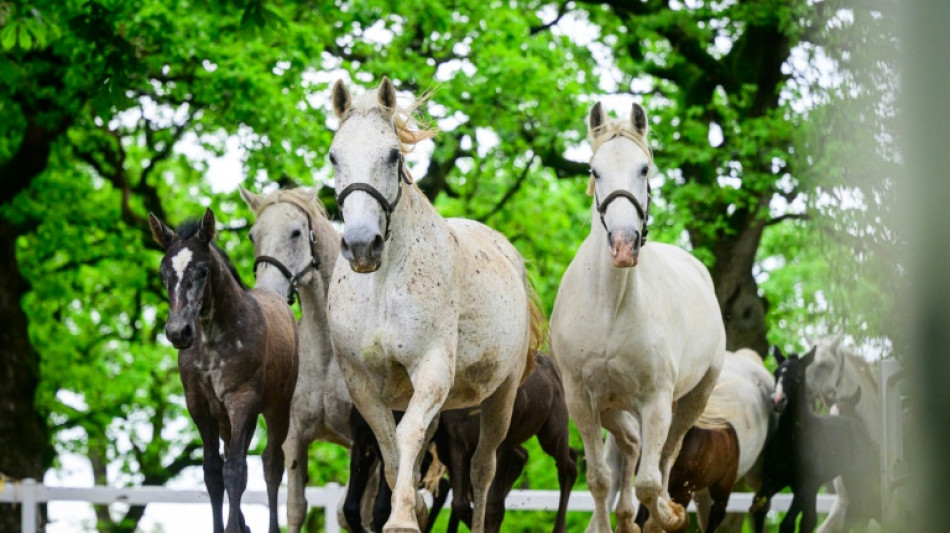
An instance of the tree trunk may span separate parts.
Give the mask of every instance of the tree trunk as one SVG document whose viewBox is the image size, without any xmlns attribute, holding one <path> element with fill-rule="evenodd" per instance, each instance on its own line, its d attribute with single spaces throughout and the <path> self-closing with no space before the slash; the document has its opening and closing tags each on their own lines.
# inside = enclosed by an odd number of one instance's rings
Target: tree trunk
<svg viewBox="0 0 950 533">
<path fill-rule="evenodd" d="M 29 287 L 21 275 L 16 261 L 15 246 L 18 233 L 15 227 L 0 217 L 0 302 L 0 401 L 0 473 L 13 479 L 32 478 L 42 481 L 43 475 L 52 458 L 52 452 L 45 418 L 35 408 L 35 395 L 39 378 L 39 359 L 29 340 L 26 317 L 20 302 Z M 0 533 L 20 531 L 20 506 L 1 504 L 0 509 Z"/>
<path fill-rule="evenodd" d="M 767 300 L 759 295 L 758 285 L 752 273 L 757 249 L 760 243 L 765 225 L 762 220 L 753 220 L 744 226 L 738 236 L 733 239 L 720 237 L 714 250 L 716 261 L 712 273 L 726 331 L 727 342 L 726 349 L 732 351 L 742 348 L 751 348 L 764 357 L 768 350 L 767 329 L 765 319 L 768 309 Z"/>
</svg>

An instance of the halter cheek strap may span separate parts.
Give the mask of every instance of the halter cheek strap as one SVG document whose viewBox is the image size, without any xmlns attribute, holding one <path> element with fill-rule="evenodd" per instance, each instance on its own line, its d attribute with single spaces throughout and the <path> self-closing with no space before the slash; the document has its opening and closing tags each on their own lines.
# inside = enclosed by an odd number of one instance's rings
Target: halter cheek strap
<svg viewBox="0 0 950 533">
<path fill-rule="evenodd" d="M 391 233 L 390 223 L 392 214 L 398 204 L 401 197 L 402 189 L 402 182 L 411 185 L 413 182 L 406 168 L 402 155 L 400 155 L 399 162 L 399 167 L 397 179 L 397 196 L 391 204 L 376 188 L 369 184 L 364 182 L 358 182 L 352 183 L 346 187 L 337 195 L 336 200 L 337 204 L 340 209 L 342 218 L 342 210 L 345 199 L 352 193 L 356 191 L 362 191 L 368 194 L 376 200 L 385 213 L 386 223 L 384 238 L 385 242 L 389 240 Z"/>
<path fill-rule="evenodd" d="M 297 273 L 295 274 L 275 257 L 263 255 L 259 256 L 255 259 L 253 268 L 256 277 L 257 268 L 261 264 L 269 264 L 277 268 L 289 282 L 290 288 L 287 298 L 288 305 L 293 305 L 298 295 L 298 290 L 297 286 L 301 278 L 311 269 L 318 271 L 320 266 L 320 262 L 316 243 L 315 234 L 313 230 L 311 217 L 307 212 L 295 204 L 289 203 L 304 213 L 308 227 L 308 235 L 311 258 L 310 263 Z"/>
</svg>

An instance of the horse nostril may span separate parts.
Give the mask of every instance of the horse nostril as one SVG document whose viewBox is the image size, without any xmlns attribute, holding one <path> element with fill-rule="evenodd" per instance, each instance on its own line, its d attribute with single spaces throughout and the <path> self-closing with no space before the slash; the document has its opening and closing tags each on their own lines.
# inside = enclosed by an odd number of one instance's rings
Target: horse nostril
<svg viewBox="0 0 950 533">
<path fill-rule="evenodd" d="M 349 253 L 350 252 L 350 248 L 345 238 L 346 237 L 341 237 L 341 252 L 345 253 Z"/>
<path fill-rule="evenodd" d="M 612 231 L 608 231 L 607 233 L 608 243 L 613 243 L 613 235 Z"/>
<path fill-rule="evenodd" d="M 181 337 L 183 341 L 190 342 L 193 338 L 193 331 L 191 325 L 186 325 L 181 332 Z"/>
<path fill-rule="evenodd" d="M 384 240 L 382 236 L 378 234 L 376 234 L 371 244 L 371 248 L 373 256 L 378 257 L 382 254 L 383 249 L 384 245 Z"/>
</svg>

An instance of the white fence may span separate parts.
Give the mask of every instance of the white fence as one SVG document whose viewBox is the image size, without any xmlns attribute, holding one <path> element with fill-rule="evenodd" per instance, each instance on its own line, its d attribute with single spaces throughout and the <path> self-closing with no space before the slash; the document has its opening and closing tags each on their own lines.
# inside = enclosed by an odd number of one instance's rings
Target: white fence
<svg viewBox="0 0 950 533">
<path fill-rule="evenodd" d="M 21 533 L 36 533 L 37 506 L 43 503 L 57 501 L 87 502 L 97 504 L 114 504 L 145 505 L 151 503 L 199 504 L 210 505 L 208 494 L 203 490 L 184 490 L 153 486 L 122 488 L 101 487 L 81 488 L 43 486 L 30 479 L 15 483 L 6 483 L 0 490 L 0 504 L 21 504 L 22 527 Z M 326 533 L 337 533 L 341 531 L 336 512 L 339 501 L 343 498 L 345 489 L 336 482 L 323 487 L 311 487 L 306 490 L 306 497 L 311 507 L 324 509 Z M 558 490 L 514 490 L 506 499 L 506 509 L 510 511 L 556 511 L 558 503 Z M 593 511 L 593 499 L 588 491 L 573 491 L 568 505 L 570 511 Z M 745 513 L 751 504 L 753 493 L 732 493 L 727 510 L 732 513 Z M 242 504 L 267 505 L 266 493 L 262 491 L 246 491 L 242 498 Z M 791 494 L 778 494 L 772 499 L 771 510 L 786 511 L 791 501 Z M 819 495 L 817 509 L 823 513 L 830 510 L 834 497 L 830 495 Z M 286 499 L 286 492 L 282 489 L 278 497 L 282 505 Z"/>
</svg>

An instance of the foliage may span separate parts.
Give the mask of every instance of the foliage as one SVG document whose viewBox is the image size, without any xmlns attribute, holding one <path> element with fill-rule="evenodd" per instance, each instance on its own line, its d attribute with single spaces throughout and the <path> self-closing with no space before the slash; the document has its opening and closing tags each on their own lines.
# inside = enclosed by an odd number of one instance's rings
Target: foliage
<svg viewBox="0 0 950 533">
<path fill-rule="evenodd" d="M 102 484 L 160 484 L 200 460 L 194 431 L 184 412 L 174 352 L 161 334 L 168 307 L 156 273 L 160 256 L 144 224 L 148 210 L 175 224 L 211 205 L 222 226 L 219 239 L 246 280 L 251 280 L 252 249 L 243 235 L 250 215 L 233 190 L 239 181 L 252 188 L 329 184 L 325 157 L 336 121 L 328 110 L 329 85 L 339 77 L 370 88 L 388 74 L 405 96 L 432 90 L 423 114 L 442 130 L 438 138 L 409 157 L 420 185 L 444 215 L 479 219 L 506 234 L 525 256 L 545 308 L 551 309 L 561 275 L 589 229 L 591 200 L 586 195 L 586 109 L 600 97 L 625 115 L 631 100 L 643 101 L 650 114 L 656 168 L 651 238 L 688 247 L 713 270 L 732 342 L 758 348 L 767 340 L 797 349 L 803 336 L 842 330 L 887 349 L 901 341 L 882 311 L 892 306 L 900 243 L 888 225 L 898 156 L 893 149 L 893 61 L 868 62 L 866 57 L 892 30 L 872 9 L 842 1 L 664 2 L 435 1 L 358 0 L 342 3 L 265 0 L 213 3 L 184 0 L 34 0 L 0 3 L 0 166 L 17 186 L 15 200 L 0 204 L 0 217 L 17 228 L 17 263 L 32 289 L 21 298 L 41 368 L 35 408 L 49 417 L 57 451 L 85 454 Z M 347 458 L 339 447 L 322 444 L 312 447 L 310 482 L 345 481 Z M 523 488 L 555 488 L 557 479 L 547 459 L 533 443 Z M 117 517 L 99 508 L 100 531 L 134 531 L 142 509 Z M 237 152 L 241 158 L 241 175 L 219 176 L 214 157 Z M 793 60 L 792 51 L 824 60 L 842 81 L 826 84 L 826 72 Z M 537 517 L 513 513 L 505 529 L 531 531 Z M 738 316 L 759 309 L 762 318 L 739 324 Z M 321 192 L 333 212 L 332 190 Z"/>
</svg>

